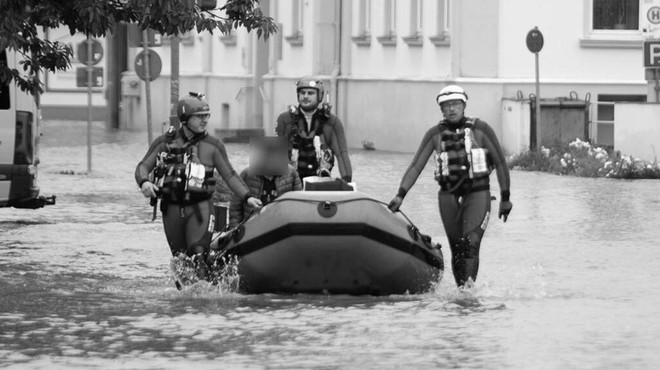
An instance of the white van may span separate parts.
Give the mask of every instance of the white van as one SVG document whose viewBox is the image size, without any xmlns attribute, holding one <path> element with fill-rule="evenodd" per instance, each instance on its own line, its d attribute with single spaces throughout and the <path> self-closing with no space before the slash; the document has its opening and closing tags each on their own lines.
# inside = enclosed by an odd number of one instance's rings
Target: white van
<svg viewBox="0 0 660 370">
<path fill-rule="evenodd" d="M 37 108 L 34 97 L 21 91 L 13 81 L 8 84 L 0 84 L 0 207 L 9 207 L 35 209 L 55 203 L 55 196 L 45 197 L 39 195 L 39 188 L 37 184 L 38 149 L 39 133 Z M 0 66 L 7 66 L 11 68 L 19 67 L 19 58 L 15 52 L 8 50 L 0 50 Z"/>
</svg>

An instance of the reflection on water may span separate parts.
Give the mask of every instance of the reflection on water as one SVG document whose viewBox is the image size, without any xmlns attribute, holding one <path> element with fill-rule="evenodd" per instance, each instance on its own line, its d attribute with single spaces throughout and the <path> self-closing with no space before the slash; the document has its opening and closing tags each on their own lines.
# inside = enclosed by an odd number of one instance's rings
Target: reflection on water
<svg viewBox="0 0 660 370">
<path fill-rule="evenodd" d="M 384 297 L 239 295 L 202 282 L 178 292 L 170 276 L 169 251 L 159 222 L 150 222 L 150 208 L 133 183 L 133 168 L 146 149 L 144 134 L 98 132 L 103 139 L 94 145 L 94 172 L 88 175 L 63 175 L 61 170 L 86 171 L 85 149 L 82 142 L 69 145 L 60 135 L 71 136 L 70 125 L 46 126 L 40 173 L 42 192 L 58 195 L 58 205 L 35 211 L 0 209 L 0 364 L 18 368 L 210 368 L 546 368 L 654 368 L 660 357 L 657 344 L 660 340 L 660 292 L 652 285 L 660 278 L 658 241 L 660 233 L 658 182 L 572 178 L 525 172 L 512 172 L 514 210 L 506 224 L 492 218 L 482 248 L 482 267 L 475 289 L 459 293 L 448 270 L 435 292 L 426 295 Z M 359 189 L 387 202 L 394 193 L 411 154 L 353 151 L 352 158 Z M 421 229 L 446 246 L 438 214 L 432 169 L 428 168 L 410 193 L 402 208 Z M 228 154 L 238 170 L 247 164 L 246 147 L 229 144 Z"/>
</svg>

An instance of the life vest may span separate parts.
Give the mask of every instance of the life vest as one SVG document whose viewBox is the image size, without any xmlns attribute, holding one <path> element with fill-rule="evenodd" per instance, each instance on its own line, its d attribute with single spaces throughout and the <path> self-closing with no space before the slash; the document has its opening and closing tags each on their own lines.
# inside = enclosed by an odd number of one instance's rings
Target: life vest
<svg viewBox="0 0 660 370">
<path fill-rule="evenodd" d="M 318 113 L 323 119 L 325 112 L 325 108 L 321 111 L 313 116 L 310 130 L 306 133 L 299 125 L 300 121 L 305 119 L 296 106 L 291 106 L 290 110 L 293 120 L 291 134 L 291 163 L 298 171 L 301 177 L 312 176 L 317 176 L 320 170 L 325 169 L 329 173 L 332 169 L 334 165 L 334 155 L 325 142 L 321 129 L 322 122 L 317 116 Z"/>
<path fill-rule="evenodd" d="M 176 133 L 175 127 L 171 127 L 166 134 L 167 139 L 165 150 L 159 153 L 157 157 L 157 164 L 154 170 L 154 177 L 155 183 L 159 188 L 166 199 L 171 202 L 195 202 L 210 199 L 215 189 L 215 179 L 213 175 L 213 169 L 207 170 L 203 164 L 199 162 L 196 144 L 206 136 L 207 134 L 197 135 L 188 141 L 181 128 L 180 136 L 185 139 L 183 145 L 175 143 Z"/>
<path fill-rule="evenodd" d="M 487 162 L 487 149 L 478 147 L 473 130 L 475 118 L 467 118 L 465 124 L 458 128 L 452 130 L 444 121 L 440 123 L 440 133 L 438 137 L 439 142 L 436 146 L 436 160 L 435 179 L 441 187 L 442 191 L 462 194 L 468 191 L 475 180 L 489 176 L 492 169 Z"/>
</svg>

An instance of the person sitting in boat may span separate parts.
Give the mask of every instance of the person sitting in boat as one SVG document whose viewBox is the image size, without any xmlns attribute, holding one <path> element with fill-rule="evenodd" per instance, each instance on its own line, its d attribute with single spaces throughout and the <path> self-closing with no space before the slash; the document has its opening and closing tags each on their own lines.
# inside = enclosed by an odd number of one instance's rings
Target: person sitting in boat
<svg viewBox="0 0 660 370">
<path fill-rule="evenodd" d="M 479 264 L 480 245 L 489 219 L 491 197 L 490 193 L 489 176 L 493 169 L 496 169 L 500 192 L 499 218 L 506 222 L 512 207 L 510 199 L 510 180 L 509 171 L 499 142 L 491 127 L 484 121 L 464 115 L 468 96 L 460 86 L 450 85 L 442 89 L 435 99 L 445 118 L 426 132 L 419 147 L 403 177 L 397 194 L 388 205 L 393 212 L 399 209 L 407 193 L 414 184 L 425 166 L 431 154 L 436 151 L 436 165 L 435 178 L 440 186 L 438 197 L 441 218 L 448 238 L 452 255 L 452 269 L 457 286 L 461 287 L 476 280 Z"/>
<path fill-rule="evenodd" d="M 178 101 L 177 112 L 182 127 L 175 129 L 172 125 L 167 133 L 157 138 L 150 146 L 146 154 L 136 167 L 135 179 L 143 195 L 155 199 L 161 197 L 161 209 L 166 236 L 172 255 L 185 254 L 193 259 L 201 278 L 205 275 L 204 255 L 208 250 L 215 221 L 211 216 L 213 208 L 211 199 L 214 188 L 213 169 L 216 169 L 232 190 L 252 208 L 260 208 L 263 202 L 251 194 L 249 189 L 230 164 L 224 145 L 220 140 L 209 135 L 206 128 L 210 115 L 210 107 L 202 93 L 191 93 Z M 149 179 L 153 170 L 153 180 Z"/>
<path fill-rule="evenodd" d="M 264 206 L 270 203 L 285 192 L 302 190 L 302 182 L 296 169 L 288 163 L 288 146 L 286 140 L 281 137 L 262 137 L 260 138 L 252 138 L 250 142 L 250 165 L 240 173 L 240 176 L 248 186 L 251 194 L 257 194 Z M 229 219 L 229 227 L 233 228 L 250 217 L 256 210 L 237 194 L 233 194 L 230 202 Z"/>
<path fill-rule="evenodd" d="M 291 105 L 287 111 L 280 114 L 277 120 L 276 135 L 287 138 L 289 145 L 289 155 L 291 163 L 297 170 L 301 178 L 312 176 L 330 176 L 336 156 L 341 178 L 348 182 L 352 181 L 352 169 L 347 148 L 343 125 L 339 118 L 331 112 L 331 105 L 323 103 L 324 91 L 323 82 L 317 77 L 305 76 L 296 83 L 298 105 Z"/>
</svg>

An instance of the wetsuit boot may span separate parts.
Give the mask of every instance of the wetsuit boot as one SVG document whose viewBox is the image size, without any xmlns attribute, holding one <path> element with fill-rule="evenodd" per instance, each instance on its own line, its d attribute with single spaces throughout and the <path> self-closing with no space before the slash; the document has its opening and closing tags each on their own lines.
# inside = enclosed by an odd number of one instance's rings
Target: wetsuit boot
<svg viewBox="0 0 660 370">
<path fill-rule="evenodd" d="M 207 264 L 207 254 L 203 246 L 192 246 L 189 255 L 191 259 L 198 278 L 201 280 L 208 280 L 209 276 L 209 268 Z"/>
<path fill-rule="evenodd" d="M 468 238 L 463 238 L 459 243 L 451 246 L 452 258 L 452 270 L 456 283 L 459 288 L 465 286 L 471 279 L 472 283 L 476 281 L 479 264 L 479 245 L 476 243 L 471 243 Z"/>
</svg>

